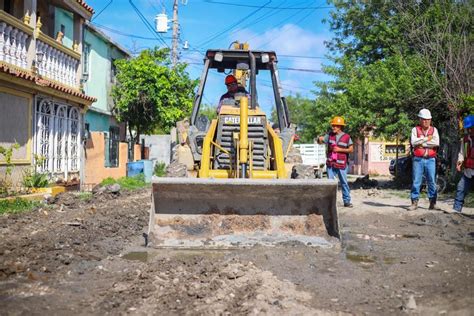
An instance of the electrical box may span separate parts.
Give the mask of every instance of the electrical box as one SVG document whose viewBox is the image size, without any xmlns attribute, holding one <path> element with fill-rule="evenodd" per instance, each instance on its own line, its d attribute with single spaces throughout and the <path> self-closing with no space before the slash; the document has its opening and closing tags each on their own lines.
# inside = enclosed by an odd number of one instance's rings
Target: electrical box
<svg viewBox="0 0 474 316">
<path fill-rule="evenodd" d="M 161 33 L 165 33 L 169 30 L 168 23 L 168 18 L 166 14 L 164 13 L 160 13 L 162 14 L 157 14 L 155 18 L 155 22 L 156 32 Z"/>
</svg>

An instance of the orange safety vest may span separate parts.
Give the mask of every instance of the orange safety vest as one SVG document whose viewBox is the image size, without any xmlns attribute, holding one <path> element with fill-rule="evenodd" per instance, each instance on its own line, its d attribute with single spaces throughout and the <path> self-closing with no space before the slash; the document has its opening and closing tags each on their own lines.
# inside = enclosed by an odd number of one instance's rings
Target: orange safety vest
<svg viewBox="0 0 474 316">
<path fill-rule="evenodd" d="M 472 143 L 473 141 L 469 135 L 465 135 L 464 138 L 463 142 L 465 147 L 464 150 L 464 156 L 465 154 L 464 161 L 464 166 L 465 168 L 474 169 L 474 147 Z"/>
<path fill-rule="evenodd" d="M 413 153 L 415 157 L 422 157 L 435 158 L 437 154 L 437 148 L 425 148 L 420 146 L 416 146 L 413 152 Z M 434 127 L 430 126 L 426 134 L 423 130 L 421 126 L 416 126 L 417 136 L 419 138 L 423 135 L 424 137 L 431 136 L 434 134 Z"/>
</svg>

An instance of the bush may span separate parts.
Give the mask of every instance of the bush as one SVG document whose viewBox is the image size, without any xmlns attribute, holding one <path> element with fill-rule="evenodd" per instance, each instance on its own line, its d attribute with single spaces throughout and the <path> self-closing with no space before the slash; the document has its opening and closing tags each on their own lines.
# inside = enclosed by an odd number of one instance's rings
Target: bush
<svg viewBox="0 0 474 316">
<path fill-rule="evenodd" d="M 103 186 L 109 185 L 117 183 L 116 179 L 109 177 L 104 179 L 103 179 L 101 183 L 100 182 L 101 186 Z"/>
<path fill-rule="evenodd" d="M 46 174 L 39 173 L 28 169 L 24 171 L 22 183 L 26 188 L 43 188 L 48 186 L 49 182 L 48 175 Z"/>
<path fill-rule="evenodd" d="M 113 184 L 118 183 L 121 187 L 122 189 L 129 190 L 133 190 L 145 187 L 147 184 L 145 180 L 144 174 L 139 174 L 139 175 L 132 177 L 122 177 L 118 179 L 108 178 L 104 179 L 101 183 L 101 186 L 104 186 Z"/>
<path fill-rule="evenodd" d="M 37 201 L 31 201 L 23 199 L 17 198 L 14 200 L 1 200 L 0 203 L 0 214 L 13 213 L 17 213 L 30 210 L 36 207 L 41 203 Z"/>
<path fill-rule="evenodd" d="M 155 165 L 154 169 L 154 173 L 153 174 L 158 177 L 164 177 L 166 174 L 166 164 L 162 162 L 157 162 Z"/>
</svg>

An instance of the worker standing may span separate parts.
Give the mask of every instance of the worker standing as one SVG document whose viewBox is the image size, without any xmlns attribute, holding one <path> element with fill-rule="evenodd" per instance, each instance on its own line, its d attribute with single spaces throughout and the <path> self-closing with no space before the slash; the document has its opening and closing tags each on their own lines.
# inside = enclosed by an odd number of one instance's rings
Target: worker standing
<svg viewBox="0 0 474 316">
<path fill-rule="evenodd" d="M 461 212 L 464 202 L 464 200 L 470 189 L 472 185 L 473 178 L 474 172 L 474 115 L 468 115 L 463 122 L 464 128 L 466 129 L 467 133 L 461 141 L 461 145 L 458 157 L 456 168 L 458 172 L 461 172 L 463 167 L 464 170 L 463 174 L 457 186 L 456 197 L 455 197 L 453 209 L 457 212 Z"/>
<path fill-rule="evenodd" d="M 331 124 L 332 131 L 324 136 L 318 137 L 318 144 L 326 143 L 327 147 L 327 173 L 329 179 L 335 179 L 336 175 L 338 177 L 341 185 L 343 201 L 345 207 L 352 207 L 349 184 L 347 180 L 348 166 L 348 155 L 353 152 L 353 143 L 349 134 L 343 132 L 343 129 L 346 124 L 343 118 L 337 116 L 332 119 Z"/>
<path fill-rule="evenodd" d="M 408 210 L 415 210 L 418 208 L 418 204 L 423 177 L 424 175 L 427 181 L 428 193 L 428 197 L 430 202 L 429 209 L 435 209 L 437 196 L 436 178 L 436 163 L 437 149 L 439 146 L 439 136 L 438 131 L 435 127 L 431 125 L 432 116 L 428 109 L 421 109 L 418 115 L 420 124 L 412 129 L 411 138 L 411 144 L 413 151 L 413 165 L 412 174 L 413 180 L 411 192 L 411 205 Z"/>
</svg>

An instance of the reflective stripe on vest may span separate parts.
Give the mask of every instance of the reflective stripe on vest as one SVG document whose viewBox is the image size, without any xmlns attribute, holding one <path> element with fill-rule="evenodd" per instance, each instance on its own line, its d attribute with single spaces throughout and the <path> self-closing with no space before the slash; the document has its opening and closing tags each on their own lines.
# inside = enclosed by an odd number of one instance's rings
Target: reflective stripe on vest
<svg viewBox="0 0 474 316">
<path fill-rule="evenodd" d="M 337 135 L 330 132 L 328 141 L 327 162 L 327 166 L 338 169 L 345 169 L 347 165 L 348 155 L 347 153 L 336 153 L 336 159 L 333 159 L 331 156 L 332 153 L 330 148 L 332 144 L 342 148 L 348 148 L 349 146 L 350 136 L 345 133 L 339 138 L 339 141 L 337 141 Z"/>
<path fill-rule="evenodd" d="M 471 137 L 468 135 L 467 134 L 464 138 L 465 151 L 464 152 L 464 166 L 465 168 L 474 169 L 474 150 Z"/>
<path fill-rule="evenodd" d="M 415 157 L 424 157 L 435 158 L 437 153 L 437 152 L 436 148 L 427 148 L 420 146 L 415 147 L 415 148 L 413 153 Z M 426 134 L 423 130 L 421 126 L 416 126 L 417 137 L 419 138 L 422 136 L 426 137 L 428 136 L 432 136 L 434 133 L 434 127 L 432 126 L 431 125 Z"/>
</svg>

